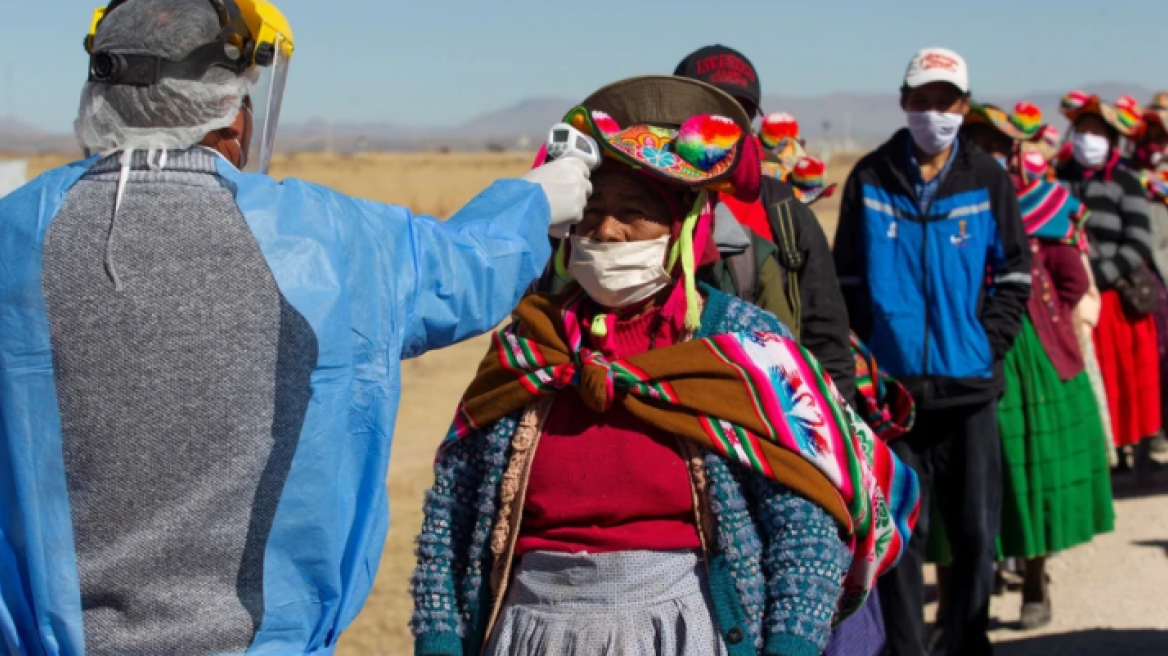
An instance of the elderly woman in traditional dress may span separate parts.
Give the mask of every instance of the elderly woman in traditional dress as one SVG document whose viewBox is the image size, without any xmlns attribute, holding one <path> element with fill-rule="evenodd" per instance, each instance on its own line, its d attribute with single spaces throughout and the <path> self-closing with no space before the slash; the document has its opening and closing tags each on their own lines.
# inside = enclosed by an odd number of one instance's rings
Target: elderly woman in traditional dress
<svg viewBox="0 0 1168 656">
<path fill-rule="evenodd" d="M 1146 192 L 1137 176 L 1120 159 L 1121 138 L 1136 139 L 1142 130 L 1143 119 L 1135 99 L 1123 96 L 1114 104 L 1102 101 L 1099 96 L 1076 91 L 1063 98 L 1062 113 L 1073 123 L 1072 160 L 1059 166 L 1056 174 L 1091 211 L 1085 227 L 1091 242 L 1091 263 L 1096 283 L 1101 291 L 1102 308 L 1095 334 L 1096 351 L 1107 392 L 1115 442 L 1120 449 L 1134 451 L 1137 477 L 1146 482 L 1152 470 L 1149 439 L 1162 429 L 1161 372 L 1155 312 L 1161 307 L 1159 281 L 1153 270 L 1152 234 Z"/>
<path fill-rule="evenodd" d="M 974 104 L 963 129 L 971 141 L 1000 161 L 1012 174 L 1033 256 L 1031 297 L 1023 321 L 1023 330 L 1005 359 L 1006 387 L 999 408 L 1004 488 L 999 555 L 1025 561 L 1021 628 L 1033 630 L 1051 622 L 1052 611 L 1045 566 L 1047 556 L 1087 542 L 1114 528 L 1114 514 L 1103 427 L 1079 344 L 1073 313 L 1092 283 L 1081 254 L 1087 247 L 1083 224 L 1087 217 L 1086 208 L 1058 183 L 1047 180 L 1048 160 L 1034 142 L 1043 131 L 1043 115 L 1032 103 L 1020 103 L 1010 115 L 995 106 Z"/>
<path fill-rule="evenodd" d="M 748 117 L 732 98 L 700 82 L 671 76 L 618 81 L 590 96 L 565 120 L 598 141 L 605 156 L 584 221 L 572 236 L 565 266 L 576 282 L 556 295 L 531 295 L 516 310 L 514 323 L 500 330 L 466 394 L 436 464 L 436 482 L 427 497 L 414 584 L 416 653 L 425 656 L 642 654 L 656 656 L 755 655 L 802 656 L 821 653 L 834 623 L 862 605 L 876 575 L 894 564 L 916 519 L 916 479 L 848 408 L 818 366 L 772 315 L 695 282 L 696 269 L 718 255 L 710 235 L 713 212 L 708 191 L 749 199 L 758 192 L 759 158 Z"/>
</svg>

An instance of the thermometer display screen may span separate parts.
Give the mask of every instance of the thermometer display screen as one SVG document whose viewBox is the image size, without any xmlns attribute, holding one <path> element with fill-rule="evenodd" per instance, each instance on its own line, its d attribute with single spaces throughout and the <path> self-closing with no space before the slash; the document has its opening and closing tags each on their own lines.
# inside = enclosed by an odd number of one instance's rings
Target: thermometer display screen
<svg viewBox="0 0 1168 656">
<path fill-rule="evenodd" d="M 553 141 L 556 143 L 566 143 L 569 138 L 569 131 L 565 130 L 553 130 Z"/>
</svg>

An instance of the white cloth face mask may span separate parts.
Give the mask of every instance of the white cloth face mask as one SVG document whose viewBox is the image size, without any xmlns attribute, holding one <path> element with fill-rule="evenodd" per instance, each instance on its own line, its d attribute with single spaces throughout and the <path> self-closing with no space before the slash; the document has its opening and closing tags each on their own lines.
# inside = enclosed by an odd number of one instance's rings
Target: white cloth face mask
<svg viewBox="0 0 1168 656">
<path fill-rule="evenodd" d="M 952 145 L 957 138 L 964 121 L 964 115 L 957 113 L 947 113 L 932 111 L 923 112 L 906 112 L 907 123 L 915 144 L 928 155 L 936 155 Z"/>
<path fill-rule="evenodd" d="M 1075 160 L 1083 167 L 1092 169 L 1102 167 L 1106 162 L 1111 150 L 1110 141 L 1107 137 L 1093 134 L 1084 133 L 1074 135 L 1072 142 L 1072 153 Z"/>
<path fill-rule="evenodd" d="M 568 271 L 594 301 L 607 308 L 618 309 L 630 306 L 650 298 L 670 284 L 671 278 L 665 268 L 665 260 L 671 237 L 667 235 L 655 240 L 628 242 L 604 242 L 577 236 L 571 237 L 571 254 L 568 267 Z"/>
</svg>

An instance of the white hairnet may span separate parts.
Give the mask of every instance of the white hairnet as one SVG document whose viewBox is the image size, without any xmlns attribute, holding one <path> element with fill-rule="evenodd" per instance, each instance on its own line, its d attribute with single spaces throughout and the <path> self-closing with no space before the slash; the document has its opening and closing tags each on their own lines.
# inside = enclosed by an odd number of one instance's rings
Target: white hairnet
<svg viewBox="0 0 1168 656">
<path fill-rule="evenodd" d="M 199 143 L 209 133 L 232 124 L 254 81 L 254 70 L 239 76 L 223 68 L 213 67 L 199 80 L 164 79 L 150 88 L 87 82 L 83 90 L 75 132 L 82 147 L 92 152 L 104 154 L 124 150 L 183 149 Z M 197 48 L 216 39 L 220 31 L 218 18 L 210 3 L 185 0 L 130 0 L 108 15 L 96 33 L 94 51 L 107 50 L 125 53 L 157 55 L 179 61 Z"/>
</svg>

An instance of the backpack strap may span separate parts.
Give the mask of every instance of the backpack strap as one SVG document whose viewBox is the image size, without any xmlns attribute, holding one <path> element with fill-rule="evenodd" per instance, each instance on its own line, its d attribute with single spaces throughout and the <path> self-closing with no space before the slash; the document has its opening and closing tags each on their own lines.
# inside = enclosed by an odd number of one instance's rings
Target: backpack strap
<svg viewBox="0 0 1168 656">
<path fill-rule="evenodd" d="M 797 323 L 801 323 L 800 274 L 805 265 L 805 257 L 798 245 L 798 236 L 796 230 L 792 203 L 797 202 L 792 194 L 770 205 L 768 216 L 777 249 L 777 258 L 785 273 L 785 287 L 786 295 Z"/>
<path fill-rule="evenodd" d="M 750 245 L 743 251 L 725 258 L 726 269 L 732 281 L 737 297 L 749 303 L 753 304 L 757 302 L 759 293 L 759 283 L 758 268 L 755 245 L 752 238 Z"/>
</svg>

